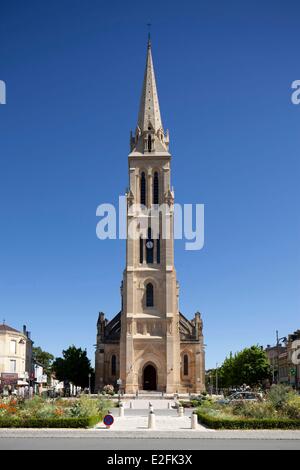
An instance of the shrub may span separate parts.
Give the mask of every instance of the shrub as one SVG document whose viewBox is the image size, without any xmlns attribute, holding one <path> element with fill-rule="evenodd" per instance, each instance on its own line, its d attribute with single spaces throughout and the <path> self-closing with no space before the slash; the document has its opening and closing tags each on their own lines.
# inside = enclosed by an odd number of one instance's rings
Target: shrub
<svg viewBox="0 0 300 470">
<path fill-rule="evenodd" d="M 70 412 L 71 416 L 78 417 L 82 417 L 98 415 L 102 417 L 104 416 L 112 405 L 111 401 L 106 399 L 92 399 L 84 395 L 71 407 Z"/>
<path fill-rule="evenodd" d="M 30 414 L 31 416 L 35 416 L 37 413 L 41 408 L 45 402 L 42 398 L 36 395 L 32 399 L 24 400 L 24 401 L 21 406 L 24 410 L 27 410 Z"/>
<path fill-rule="evenodd" d="M 201 401 L 200 401 L 197 399 L 192 399 L 191 402 L 192 407 L 196 407 L 195 408 L 201 405 Z"/>
<path fill-rule="evenodd" d="M 290 397 L 291 392 L 290 388 L 284 385 L 280 384 L 276 385 L 273 385 L 270 390 L 268 394 L 267 399 L 272 405 L 277 410 L 283 407 L 288 401 Z"/>
<path fill-rule="evenodd" d="M 228 410 L 235 416 L 250 418 L 257 418 L 259 419 L 276 417 L 277 412 L 271 404 L 267 402 L 260 402 L 256 403 L 250 402 L 243 402 L 242 401 L 227 406 Z"/>
<path fill-rule="evenodd" d="M 23 419 L 19 417 L 9 418 L 0 418 L 0 428 L 66 428 L 85 428 L 92 427 L 98 423 L 102 419 L 98 416 L 90 416 L 88 417 L 79 417 L 57 418 L 40 418 L 32 417 L 27 419 Z"/>
<path fill-rule="evenodd" d="M 115 406 L 113 402 L 109 400 L 102 398 L 101 398 L 97 400 L 98 406 L 98 411 L 100 415 L 102 418 L 108 413 L 109 409 Z"/>
<path fill-rule="evenodd" d="M 194 406 L 193 403 L 192 405 L 193 400 L 189 401 L 184 401 L 183 400 L 179 401 L 179 403 L 180 405 L 178 406 L 182 406 L 184 408 L 190 408 Z"/>
<path fill-rule="evenodd" d="M 114 395 L 114 389 L 113 385 L 105 385 L 103 388 L 103 393 L 106 394 L 110 395 Z"/>
<path fill-rule="evenodd" d="M 98 413 L 98 406 L 97 401 L 90 398 L 88 396 L 82 395 L 78 401 L 71 407 L 70 412 L 72 416 L 84 417 L 89 416 L 97 415 Z"/>
<path fill-rule="evenodd" d="M 289 399 L 288 402 L 283 405 L 282 409 L 282 413 L 286 415 L 288 417 L 294 419 L 300 419 L 300 397 L 295 394 L 291 394 Z"/>
<path fill-rule="evenodd" d="M 35 414 L 36 418 L 46 418 L 44 419 L 55 417 L 55 408 L 53 405 L 49 404 L 45 404 L 35 411 Z"/>
<path fill-rule="evenodd" d="M 300 429 L 300 421 L 296 419 L 280 418 L 271 418 L 257 419 L 253 418 L 233 417 L 226 418 L 224 417 L 212 416 L 199 410 L 197 411 L 198 417 L 201 424 L 205 425 L 210 428 L 217 429 Z"/>
</svg>

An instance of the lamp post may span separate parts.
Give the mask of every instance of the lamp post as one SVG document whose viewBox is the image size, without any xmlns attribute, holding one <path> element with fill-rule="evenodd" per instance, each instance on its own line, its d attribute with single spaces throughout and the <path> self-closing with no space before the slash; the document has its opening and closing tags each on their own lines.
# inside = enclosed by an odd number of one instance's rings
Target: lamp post
<svg viewBox="0 0 300 470">
<path fill-rule="evenodd" d="M 209 382 L 210 394 L 212 397 L 213 391 L 213 374 L 211 369 L 210 373 Z"/>
<path fill-rule="evenodd" d="M 119 396 L 120 396 L 122 383 L 122 379 L 120 377 L 117 381 L 118 389 Z"/>
<path fill-rule="evenodd" d="M 89 384 L 89 396 L 91 393 L 91 373 L 88 374 Z"/>
<path fill-rule="evenodd" d="M 279 381 L 279 353 L 280 341 L 282 341 L 286 342 L 288 338 L 284 337 L 279 338 L 278 335 L 278 330 L 276 330 L 276 339 L 277 357 L 277 377 L 276 382 L 278 385 Z"/>
<path fill-rule="evenodd" d="M 216 395 L 218 395 L 218 363 L 216 363 Z"/>
</svg>

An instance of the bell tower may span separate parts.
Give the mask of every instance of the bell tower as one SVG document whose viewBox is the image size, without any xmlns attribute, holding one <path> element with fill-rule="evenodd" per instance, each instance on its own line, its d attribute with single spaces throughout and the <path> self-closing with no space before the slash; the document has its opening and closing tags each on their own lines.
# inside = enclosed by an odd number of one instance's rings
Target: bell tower
<svg viewBox="0 0 300 470">
<path fill-rule="evenodd" d="M 171 184 L 171 155 L 169 151 L 169 134 L 163 130 L 152 57 L 151 42 L 149 38 L 147 48 L 147 57 L 137 125 L 135 132 L 130 135 L 130 152 L 128 157 L 129 187 L 127 194 L 127 232 L 126 263 L 121 290 L 122 300 L 120 346 L 120 377 L 126 393 L 134 393 L 138 390 L 157 390 L 173 393 L 180 389 L 180 344 L 178 298 L 179 291 L 174 264 L 174 237 L 173 233 L 174 195 Z"/>
<path fill-rule="evenodd" d="M 126 262 L 121 287 L 122 309 L 109 321 L 101 311 L 97 323 L 97 341 L 95 355 L 95 391 L 102 391 L 105 384 L 113 385 L 117 390 L 120 386 L 125 393 L 135 393 L 139 390 L 155 390 L 168 393 L 198 393 L 205 389 L 205 356 L 202 317 L 198 311 L 191 321 L 179 311 L 179 291 L 174 264 L 174 194 L 171 183 L 171 155 L 169 151 L 169 133 L 164 131 L 161 116 L 152 57 L 151 41 L 149 37 L 147 48 L 146 63 L 136 131 L 130 135 L 130 152 L 128 158 L 129 185 L 126 196 L 127 200 L 127 223 Z"/>
</svg>

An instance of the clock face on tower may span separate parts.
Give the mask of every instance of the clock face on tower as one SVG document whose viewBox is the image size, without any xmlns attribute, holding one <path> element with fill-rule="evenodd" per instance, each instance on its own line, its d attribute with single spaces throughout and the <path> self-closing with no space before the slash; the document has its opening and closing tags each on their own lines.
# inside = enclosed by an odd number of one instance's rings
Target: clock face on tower
<svg viewBox="0 0 300 470">
<path fill-rule="evenodd" d="M 152 249 L 154 245 L 152 241 L 147 241 L 146 246 L 148 249 Z"/>
</svg>

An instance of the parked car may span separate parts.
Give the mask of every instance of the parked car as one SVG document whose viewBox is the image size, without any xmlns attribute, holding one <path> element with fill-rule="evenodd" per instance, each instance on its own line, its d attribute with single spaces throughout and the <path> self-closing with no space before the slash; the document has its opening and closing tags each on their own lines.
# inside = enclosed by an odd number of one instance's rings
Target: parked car
<svg viewBox="0 0 300 470">
<path fill-rule="evenodd" d="M 233 403 L 244 401 L 251 402 L 255 402 L 262 401 L 263 399 L 260 393 L 248 391 L 240 391 L 232 394 L 227 398 L 225 399 L 218 400 L 218 403 L 224 404 L 228 404 Z"/>
</svg>

